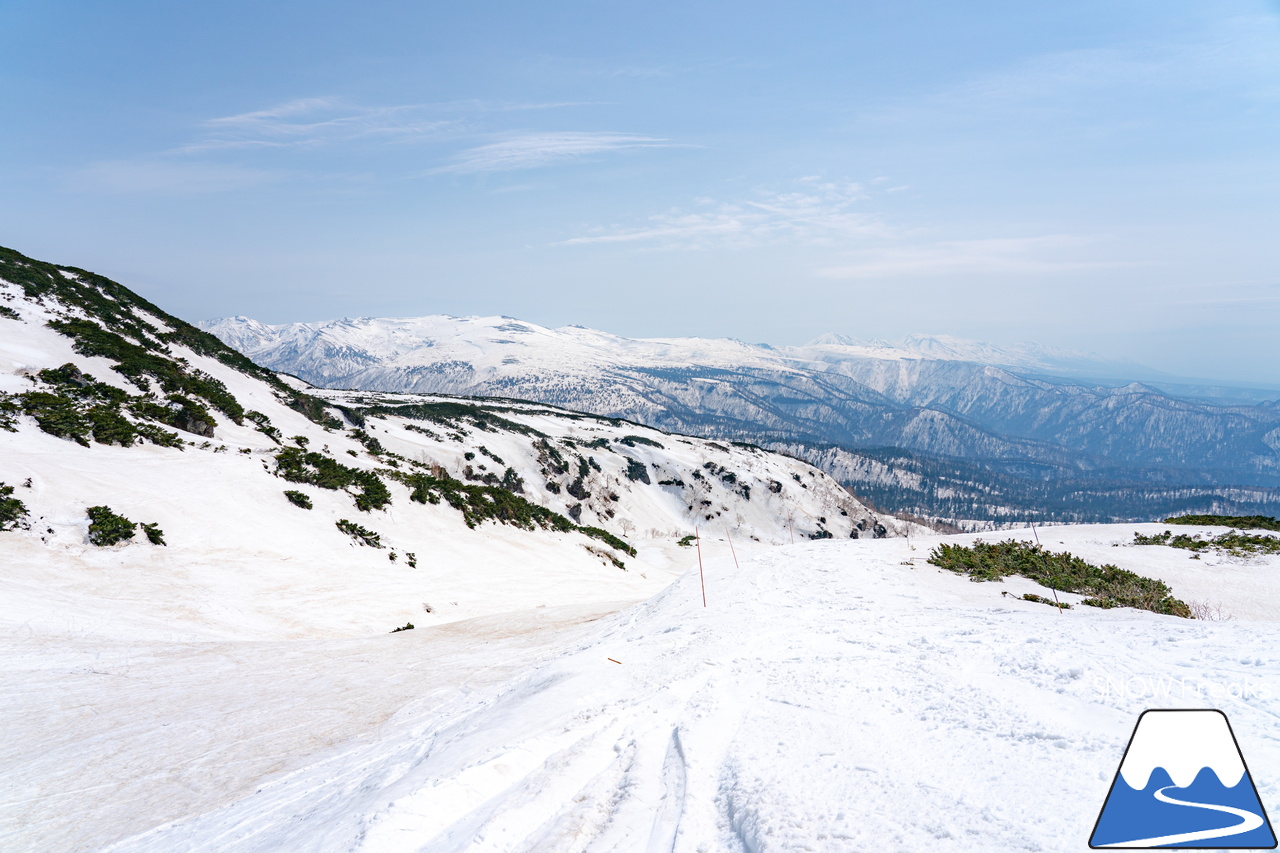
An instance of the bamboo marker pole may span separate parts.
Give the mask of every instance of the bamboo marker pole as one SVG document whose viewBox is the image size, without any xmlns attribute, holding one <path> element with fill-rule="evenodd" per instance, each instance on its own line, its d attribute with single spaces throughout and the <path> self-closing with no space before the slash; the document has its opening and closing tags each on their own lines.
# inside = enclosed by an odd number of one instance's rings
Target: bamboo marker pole
<svg viewBox="0 0 1280 853">
<path fill-rule="evenodd" d="M 695 538 L 699 565 L 703 604 L 704 609 L 707 605 L 705 587 L 705 578 L 703 570 L 703 564 L 700 547 L 700 535 L 697 526 L 695 526 Z"/>
<path fill-rule="evenodd" d="M 731 535 L 728 527 L 726 525 L 726 535 L 735 564 L 735 568 L 740 568 L 739 564 L 736 557 L 736 551 L 733 545 Z"/>
</svg>

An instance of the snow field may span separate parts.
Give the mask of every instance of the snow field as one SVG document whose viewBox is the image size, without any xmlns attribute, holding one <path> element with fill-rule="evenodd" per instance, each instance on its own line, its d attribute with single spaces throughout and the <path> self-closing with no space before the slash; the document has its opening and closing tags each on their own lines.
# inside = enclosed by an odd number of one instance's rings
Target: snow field
<svg viewBox="0 0 1280 853">
<path fill-rule="evenodd" d="M 4 768 L 0 810 L 0 849 L 96 850 L 117 839 L 202 812 L 252 794 L 264 780 L 323 762 L 330 753 L 377 740 L 396 715 L 446 711 L 480 689 L 518 676 L 556 646 L 577 636 L 606 610 L 562 606 L 452 623 L 435 629 L 343 640 L 184 642 L 71 639 L 54 643 L 42 636 L 10 637 L 0 644 L 0 713 L 7 736 L 0 745 L 0 767 Z"/>
<path fill-rule="evenodd" d="M 736 571 L 726 555 L 708 559 L 708 608 L 702 609 L 697 573 L 689 573 L 659 595 L 601 622 L 538 666 L 441 709 L 401 713 L 376 741 L 342 745 L 327 760 L 266 781 L 258 792 L 198 816 L 119 842 L 110 851 L 210 850 L 525 851 L 1015 850 L 1082 849 L 1139 712 L 1148 707 L 1219 707 L 1229 715 L 1268 808 L 1280 801 L 1280 737 L 1273 726 L 1280 704 L 1275 622 L 1204 623 L 1138 612 L 1079 608 L 1068 612 L 999 596 L 1001 584 L 977 584 L 918 562 L 931 541 L 813 542 L 757 554 Z M 1160 683 L 1221 686 L 1220 696 L 1150 695 L 1117 687 Z M 1128 531 L 1118 528 L 1053 528 L 1071 549 Z M 1112 548 L 1113 561 L 1170 565 L 1186 556 L 1151 554 Z M 1256 576 L 1274 574 L 1274 560 L 1247 567 Z M 1228 608 L 1254 595 L 1223 590 Z"/>
</svg>

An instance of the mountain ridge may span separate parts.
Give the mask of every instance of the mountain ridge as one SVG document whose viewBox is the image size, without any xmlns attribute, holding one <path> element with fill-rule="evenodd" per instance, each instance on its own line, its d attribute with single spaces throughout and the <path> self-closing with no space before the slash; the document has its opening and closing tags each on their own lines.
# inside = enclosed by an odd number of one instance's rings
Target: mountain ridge
<svg viewBox="0 0 1280 853">
<path fill-rule="evenodd" d="M 1144 381 L 1105 384 L 1044 375 L 1046 348 L 1022 350 L 1026 370 L 962 360 L 974 352 L 951 339 L 916 338 L 917 349 L 937 349 L 948 357 L 932 359 L 901 347 L 850 347 L 847 338 L 825 336 L 813 347 L 765 347 L 728 339 L 668 338 L 632 339 L 580 327 L 552 329 L 509 318 L 431 316 L 415 318 L 370 318 L 272 327 L 227 320 L 203 324 L 271 367 L 293 373 L 321 386 L 517 397 L 628 418 L 667 429 L 782 446 L 838 446 L 851 451 L 884 448 L 983 465 L 994 473 L 1022 465 L 1024 497 L 1002 508 L 971 507 L 978 518 L 1046 519 L 1035 508 L 1041 480 L 1062 481 L 1060 490 L 1073 490 L 1105 477 L 1134 485 L 1182 483 L 1207 504 L 1222 505 L 1213 488 L 1244 487 L 1264 490 L 1263 506 L 1271 506 L 1271 489 L 1280 488 L 1280 409 L 1274 406 L 1175 397 Z M 1058 520 L 1103 521 L 1131 518 L 1111 512 L 1101 506 Z M 898 508 L 955 522 L 965 519 L 942 512 L 923 512 L 913 497 Z M 1150 518 L 1181 507 L 1163 499 L 1150 504 Z M 1065 361 L 1081 355 L 1056 351 Z"/>
</svg>

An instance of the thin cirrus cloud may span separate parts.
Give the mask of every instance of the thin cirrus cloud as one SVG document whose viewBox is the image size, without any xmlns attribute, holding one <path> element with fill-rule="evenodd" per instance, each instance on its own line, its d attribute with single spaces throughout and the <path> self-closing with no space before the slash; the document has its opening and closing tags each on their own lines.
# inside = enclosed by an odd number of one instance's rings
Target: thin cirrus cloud
<svg viewBox="0 0 1280 853">
<path fill-rule="evenodd" d="M 353 105 L 335 98 L 304 98 L 290 101 L 265 109 L 212 119 L 202 123 L 207 134 L 201 139 L 183 146 L 178 151 L 187 154 L 223 149 L 250 148 L 288 148 L 362 139 L 409 141 L 435 137 L 458 126 L 460 120 L 438 118 L 439 107 L 424 105 L 402 105 L 371 107 Z"/>
<path fill-rule="evenodd" d="M 833 244 L 860 238 L 885 238 L 893 235 L 893 230 L 873 214 L 854 209 L 872 196 L 861 184 L 824 182 L 814 178 L 802 179 L 800 189 L 788 191 L 761 190 L 752 198 L 734 202 L 699 199 L 692 210 L 674 210 L 651 216 L 642 226 L 598 228 L 589 233 L 561 241 L 555 245 L 633 244 L 672 249 L 697 249 L 717 247 L 742 247 L 780 243 Z"/>
<path fill-rule="evenodd" d="M 446 173 L 476 173 L 510 171 L 537 168 L 606 153 L 636 149 L 687 147 L 666 139 L 639 135 L 605 132 L 543 132 L 522 134 L 469 149 L 457 155 L 452 163 L 430 170 L 431 174 Z"/>
<path fill-rule="evenodd" d="M 997 274 L 1033 274 L 1134 266 L 1132 262 L 1087 260 L 1076 256 L 1081 247 L 1098 242 L 1097 238 L 1074 235 L 1047 235 L 1027 238 L 995 238 L 945 241 L 923 244 L 874 248 L 858 253 L 853 262 L 817 270 L 820 276 L 837 279 L 873 279 L 898 277 L 939 276 L 970 273 Z"/>
</svg>

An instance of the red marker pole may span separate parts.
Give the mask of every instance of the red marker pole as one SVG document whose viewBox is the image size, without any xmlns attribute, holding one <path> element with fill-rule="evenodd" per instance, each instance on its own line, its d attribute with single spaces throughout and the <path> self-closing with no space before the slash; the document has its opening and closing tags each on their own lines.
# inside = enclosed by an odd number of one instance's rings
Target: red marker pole
<svg viewBox="0 0 1280 853">
<path fill-rule="evenodd" d="M 740 568 L 739 564 L 736 557 L 736 551 L 733 546 L 730 531 L 726 526 L 726 534 L 731 551 L 735 564 L 735 568 Z"/>
<path fill-rule="evenodd" d="M 703 604 L 704 609 L 707 605 L 705 587 L 705 577 L 703 571 L 703 565 L 700 548 L 700 536 L 697 528 L 695 525 L 695 536 L 699 565 Z"/>
</svg>

